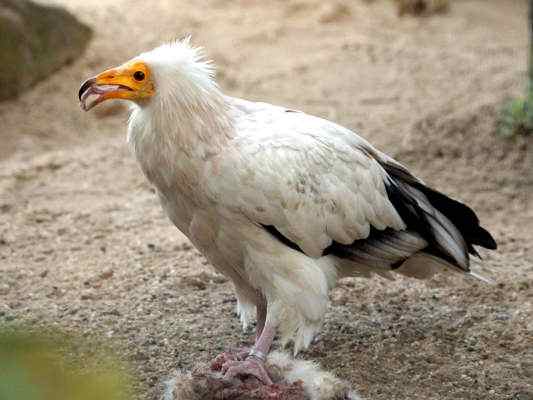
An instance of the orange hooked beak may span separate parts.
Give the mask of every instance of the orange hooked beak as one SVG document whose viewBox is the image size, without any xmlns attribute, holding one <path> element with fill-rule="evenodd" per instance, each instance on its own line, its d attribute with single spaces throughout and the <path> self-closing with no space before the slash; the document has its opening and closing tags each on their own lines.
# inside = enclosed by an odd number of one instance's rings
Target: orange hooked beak
<svg viewBox="0 0 533 400">
<path fill-rule="evenodd" d="M 133 101 L 137 101 L 150 98 L 155 94 L 155 90 L 150 71 L 147 65 L 140 61 L 131 61 L 118 67 L 107 70 L 92 78 L 86 80 L 81 86 L 79 90 L 79 98 L 82 109 L 86 112 L 103 101 L 110 99 L 120 99 Z"/>
</svg>

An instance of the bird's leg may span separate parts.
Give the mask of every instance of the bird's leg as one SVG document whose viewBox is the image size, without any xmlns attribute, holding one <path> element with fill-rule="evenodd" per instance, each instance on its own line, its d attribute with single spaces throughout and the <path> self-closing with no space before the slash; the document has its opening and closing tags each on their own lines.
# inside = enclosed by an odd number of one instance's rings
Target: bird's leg
<svg viewBox="0 0 533 400">
<path fill-rule="evenodd" d="M 267 322 L 264 327 L 260 336 L 251 350 L 247 358 L 254 358 L 263 362 L 266 362 L 266 359 L 272 345 L 276 332 L 276 328 L 271 324 Z"/>
<path fill-rule="evenodd" d="M 218 355 L 212 362 L 212 365 L 216 368 L 230 361 L 243 361 L 250 355 L 251 348 L 247 347 L 240 347 L 242 348 L 231 349 Z M 256 327 L 254 343 L 258 341 L 265 325 L 267 310 L 267 303 L 266 298 L 259 292 L 257 293 L 256 310 Z"/>
<path fill-rule="evenodd" d="M 276 332 L 276 327 L 270 322 L 266 321 L 266 301 L 263 310 L 258 305 L 257 338 L 255 344 L 244 360 L 232 360 L 228 361 L 222 365 L 222 371 L 226 378 L 232 378 L 238 376 L 253 376 L 265 384 L 271 385 L 272 381 L 269 376 L 265 368 L 266 359 L 272 345 Z"/>
<path fill-rule="evenodd" d="M 258 302 L 256 306 L 256 331 L 255 342 L 258 341 L 265 325 L 267 313 L 267 303 L 265 297 L 260 293 Z"/>
<path fill-rule="evenodd" d="M 266 299 L 262 294 L 258 293 L 258 297 L 256 305 L 256 329 L 254 343 L 257 343 L 260 338 L 266 322 L 267 310 L 267 303 Z M 251 349 L 245 347 L 243 348 L 239 348 L 234 354 L 236 360 L 245 360 L 249 354 Z"/>
</svg>

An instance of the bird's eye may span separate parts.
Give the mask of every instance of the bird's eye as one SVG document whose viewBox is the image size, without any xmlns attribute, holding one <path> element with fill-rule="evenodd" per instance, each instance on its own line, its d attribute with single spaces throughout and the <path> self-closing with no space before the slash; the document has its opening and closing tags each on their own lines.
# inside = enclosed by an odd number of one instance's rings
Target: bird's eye
<svg viewBox="0 0 533 400">
<path fill-rule="evenodd" d="M 144 72 L 140 71 L 137 71 L 133 74 L 133 78 L 137 81 L 143 81 L 145 79 L 145 75 Z"/>
</svg>

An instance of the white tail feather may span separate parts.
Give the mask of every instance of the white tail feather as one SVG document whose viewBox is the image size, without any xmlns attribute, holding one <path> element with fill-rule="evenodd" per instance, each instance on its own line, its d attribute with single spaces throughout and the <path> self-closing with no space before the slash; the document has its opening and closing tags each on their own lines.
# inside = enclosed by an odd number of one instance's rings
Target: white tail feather
<svg viewBox="0 0 533 400">
<path fill-rule="evenodd" d="M 469 277 L 474 278 L 485 283 L 493 285 L 496 283 L 493 279 L 486 277 L 483 276 L 472 271 L 470 271 L 466 273 L 466 276 Z"/>
</svg>

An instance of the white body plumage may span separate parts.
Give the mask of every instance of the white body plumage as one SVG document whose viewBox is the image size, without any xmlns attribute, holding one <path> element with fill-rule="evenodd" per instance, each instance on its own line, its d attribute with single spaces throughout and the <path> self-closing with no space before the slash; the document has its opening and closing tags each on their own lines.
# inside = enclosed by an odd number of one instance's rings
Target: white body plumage
<svg viewBox="0 0 533 400">
<path fill-rule="evenodd" d="M 245 327 L 253 316 L 258 296 L 264 296 L 268 304 L 267 321 L 279 327 L 283 342 L 294 341 L 295 351 L 308 346 L 320 327 L 328 304 L 328 290 L 334 286 L 338 277 L 349 275 L 369 276 L 374 273 L 389 277 L 392 266 L 405 274 L 425 278 L 448 261 L 468 271 L 468 252 L 466 240 L 445 215 L 435 208 L 422 191 L 412 187 L 423 184 L 396 162 L 374 148 L 353 132 L 326 120 L 263 103 L 255 103 L 223 96 L 213 79 L 213 68 L 187 40 L 162 46 L 137 58 L 152 68 L 157 94 L 148 101 L 135 104 L 130 117 L 128 140 L 147 178 L 156 188 L 163 207 L 172 221 L 213 264 L 234 283 L 242 322 Z M 410 229 L 391 200 L 387 189 L 394 186 L 386 165 L 413 181 L 406 195 L 412 197 L 416 205 L 428 213 L 432 238 Z M 449 260 L 445 260 L 424 251 L 431 241 L 446 249 Z M 369 240 L 376 231 L 378 238 Z"/>
</svg>

